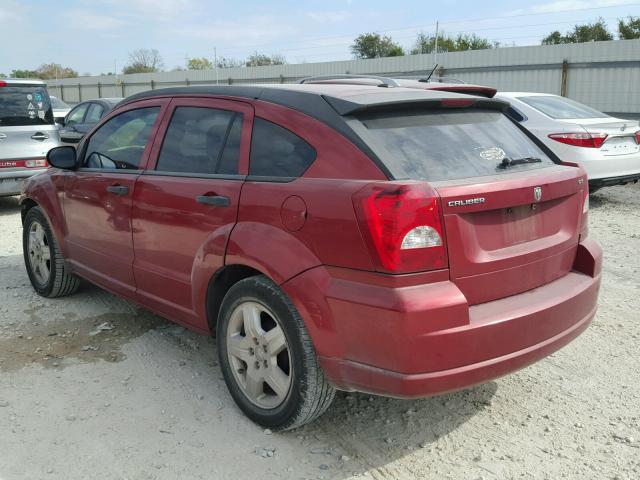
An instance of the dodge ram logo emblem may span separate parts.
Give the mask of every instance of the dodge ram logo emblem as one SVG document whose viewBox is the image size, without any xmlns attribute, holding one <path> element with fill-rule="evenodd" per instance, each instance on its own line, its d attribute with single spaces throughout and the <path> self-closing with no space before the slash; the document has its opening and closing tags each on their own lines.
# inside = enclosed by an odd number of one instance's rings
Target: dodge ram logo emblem
<svg viewBox="0 0 640 480">
<path fill-rule="evenodd" d="M 541 200 L 542 196 L 542 187 L 541 187 L 537 186 L 539 187 L 534 187 L 533 192 L 534 196 L 534 200 L 537 202 Z"/>
</svg>

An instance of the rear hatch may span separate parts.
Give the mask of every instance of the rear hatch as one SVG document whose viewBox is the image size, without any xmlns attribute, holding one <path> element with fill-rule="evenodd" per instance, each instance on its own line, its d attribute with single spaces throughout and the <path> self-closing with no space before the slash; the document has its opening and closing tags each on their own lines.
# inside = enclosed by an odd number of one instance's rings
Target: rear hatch
<svg viewBox="0 0 640 480">
<path fill-rule="evenodd" d="M 556 164 L 522 131 L 500 111 L 497 102 L 494 109 L 487 108 L 490 101 L 483 101 L 483 108 L 453 108 L 400 110 L 364 113 L 357 116 L 357 131 L 380 157 L 396 179 L 427 180 L 440 196 L 451 279 L 465 295 L 470 305 L 481 303 L 527 291 L 566 275 L 571 269 L 576 253 L 581 227 L 586 181 L 580 169 Z"/>
<path fill-rule="evenodd" d="M 57 128 L 54 123 L 50 100 L 45 85 L 41 83 L 30 83 L 23 81 L 16 82 L 0 80 L 0 168 L 4 171 L 11 169 L 20 169 L 29 166 L 43 166 L 42 161 L 49 149 L 59 145 L 59 137 Z M 36 165 L 28 160 L 39 160 Z"/>
</svg>

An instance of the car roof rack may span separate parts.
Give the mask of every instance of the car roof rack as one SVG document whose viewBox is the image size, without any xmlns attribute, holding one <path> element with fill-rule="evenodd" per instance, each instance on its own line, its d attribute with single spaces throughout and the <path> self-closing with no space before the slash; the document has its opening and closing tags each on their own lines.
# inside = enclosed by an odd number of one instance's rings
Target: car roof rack
<svg viewBox="0 0 640 480">
<path fill-rule="evenodd" d="M 324 75 L 308 77 L 300 80 L 299 84 L 320 83 L 330 83 L 331 80 L 347 80 L 370 79 L 380 81 L 379 87 L 387 88 L 392 87 L 399 87 L 399 84 L 391 78 L 381 76 L 369 75 L 335 74 L 337 75 Z M 347 83 L 345 82 L 337 82 L 340 83 Z"/>
</svg>

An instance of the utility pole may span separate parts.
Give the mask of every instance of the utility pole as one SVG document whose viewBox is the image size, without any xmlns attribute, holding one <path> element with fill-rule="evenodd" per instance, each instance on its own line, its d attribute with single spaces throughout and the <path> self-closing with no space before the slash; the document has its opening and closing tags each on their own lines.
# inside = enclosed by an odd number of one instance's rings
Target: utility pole
<svg viewBox="0 0 640 480">
<path fill-rule="evenodd" d="M 214 47 L 214 65 L 216 80 L 216 84 L 220 83 L 219 82 L 218 73 L 217 52 L 217 48 L 215 47 Z"/>
<path fill-rule="evenodd" d="M 439 24 L 438 20 L 436 23 L 435 38 L 434 58 L 434 64 L 437 64 L 438 44 Z"/>
</svg>

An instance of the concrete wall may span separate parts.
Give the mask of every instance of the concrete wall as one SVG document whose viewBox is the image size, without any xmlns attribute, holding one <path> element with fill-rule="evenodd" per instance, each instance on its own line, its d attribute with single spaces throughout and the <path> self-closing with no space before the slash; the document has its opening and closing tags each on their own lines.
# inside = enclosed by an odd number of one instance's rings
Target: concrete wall
<svg viewBox="0 0 640 480">
<path fill-rule="evenodd" d="M 270 83 L 293 83 L 307 76 L 335 74 L 372 74 L 401 77 L 426 75 L 432 68 L 435 61 L 440 65 L 437 75 L 456 78 L 466 82 L 493 86 L 503 91 L 531 91 L 562 94 L 606 112 L 640 113 L 640 39 L 563 45 L 515 47 L 476 51 L 441 53 L 436 57 L 430 54 L 363 60 L 357 60 L 258 67 L 245 67 L 203 71 L 187 71 L 109 76 L 82 77 L 48 82 L 50 92 L 71 104 L 97 97 L 121 97 L 149 89 L 176 86 L 210 84 L 218 82 L 223 84 Z M 566 70 L 563 82 L 563 64 L 566 60 Z"/>
</svg>

